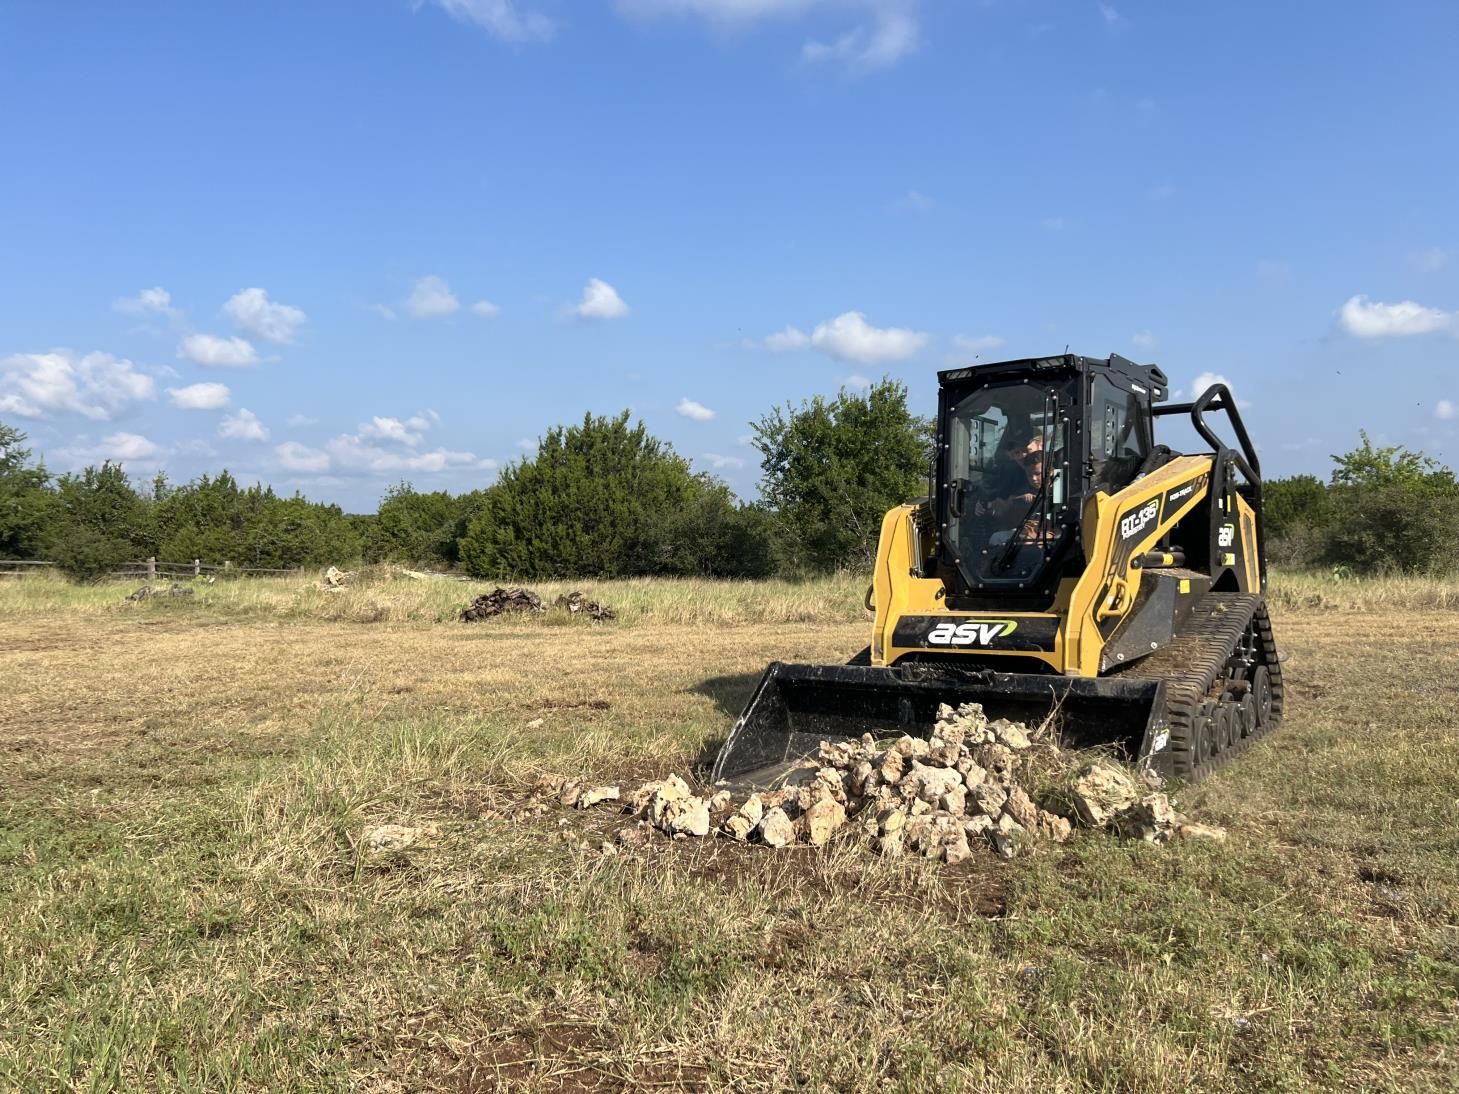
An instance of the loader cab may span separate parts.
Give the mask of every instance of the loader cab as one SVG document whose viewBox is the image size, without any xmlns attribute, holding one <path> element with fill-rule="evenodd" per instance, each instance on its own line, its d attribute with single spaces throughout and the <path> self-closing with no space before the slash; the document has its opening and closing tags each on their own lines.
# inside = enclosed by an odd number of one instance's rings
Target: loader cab
<svg viewBox="0 0 1459 1094">
<path fill-rule="evenodd" d="M 938 535 L 937 574 L 946 587 L 948 606 L 968 610 L 1017 607 L 1036 610 L 1051 605 L 1060 580 L 1083 571 L 1079 526 L 1083 500 L 1094 490 L 1114 493 L 1137 477 L 1154 452 L 1150 406 L 1167 393 L 1164 373 L 1117 356 L 1098 360 L 1069 354 L 970 367 L 940 373 L 936 499 Z"/>
</svg>

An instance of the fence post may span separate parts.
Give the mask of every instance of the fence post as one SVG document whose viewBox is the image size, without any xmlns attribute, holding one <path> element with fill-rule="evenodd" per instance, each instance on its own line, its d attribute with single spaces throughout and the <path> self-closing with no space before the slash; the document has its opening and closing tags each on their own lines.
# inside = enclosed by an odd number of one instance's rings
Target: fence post
<svg viewBox="0 0 1459 1094">
<path fill-rule="evenodd" d="M 149 556 L 146 561 L 147 565 L 147 580 L 151 582 L 156 580 L 156 560 L 155 556 Z"/>
<path fill-rule="evenodd" d="M 200 559 L 194 559 L 193 566 L 193 576 L 196 578 L 200 577 L 201 573 L 201 564 Z"/>
</svg>

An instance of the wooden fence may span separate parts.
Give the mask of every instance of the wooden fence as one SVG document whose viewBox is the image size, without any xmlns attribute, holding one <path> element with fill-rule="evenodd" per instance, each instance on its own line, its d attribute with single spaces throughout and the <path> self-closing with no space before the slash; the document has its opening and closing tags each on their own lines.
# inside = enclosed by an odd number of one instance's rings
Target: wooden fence
<svg viewBox="0 0 1459 1094">
<path fill-rule="evenodd" d="M 171 581 L 201 578 L 205 576 L 219 578 L 274 574 L 295 575 L 304 573 L 304 568 L 271 568 L 240 566 L 228 561 L 219 564 L 205 563 L 197 559 L 182 563 L 159 562 L 154 556 L 144 560 L 125 563 L 121 569 L 108 573 L 108 577 L 115 579 L 141 579 L 151 582 L 159 580 Z M 28 574 L 44 572 L 57 566 L 56 562 L 42 561 L 0 560 L 0 577 L 18 577 Z"/>
</svg>

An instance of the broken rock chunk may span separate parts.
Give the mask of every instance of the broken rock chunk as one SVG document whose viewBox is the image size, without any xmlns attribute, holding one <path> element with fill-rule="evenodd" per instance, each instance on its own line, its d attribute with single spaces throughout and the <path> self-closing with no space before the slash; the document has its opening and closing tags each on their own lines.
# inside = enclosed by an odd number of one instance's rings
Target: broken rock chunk
<svg viewBox="0 0 1459 1094">
<path fill-rule="evenodd" d="M 602 786 L 583 791 L 577 800 L 576 805 L 578 809 L 586 809 L 608 801 L 618 801 L 620 797 L 620 788 L 616 786 Z"/>
<path fill-rule="evenodd" d="M 1218 842 L 1225 842 L 1227 838 L 1226 830 L 1220 827 L 1206 825 L 1182 819 L 1177 823 L 1175 830 L 1177 835 L 1183 839 L 1202 840 L 1210 840 Z"/>
<path fill-rule="evenodd" d="M 708 835 L 711 825 L 708 803 L 699 797 L 691 796 L 677 802 L 673 814 L 668 820 L 666 828 L 671 835 L 703 837 Z"/>
<path fill-rule="evenodd" d="M 765 813 L 757 830 L 761 841 L 772 847 L 778 848 L 786 846 L 793 842 L 795 837 L 794 824 L 782 808 L 777 806 Z"/>
<path fill-rule="evenodd" d="M 807 809 L 802 818 L 805 827 L 807 841 L 813 846 L 823 846 L 838 829 L 846 823 L 846 809 L 842 804 L 832 798 L 826 798 L 817 802 Z"/>
<path fill-rule="evenodd" d="M 393 824 L 386 824 L 367 829 L 362 833 L 361 842 L 367 850 L 378 852 L 400 851 L 419 844 L 438 835 L 438 828 L 432 824 L 415 827 Z"/>
<path fill-rule="evenodd" d="M 1154 843 L 1166 843 L 1174 834 L 1179 818 L 1165 793 L 1147 794 L 1138 802 L 1117 816 L 1116 825 L 1122 834 Z"/>
<path fill-rule="evenodd" d="M 1035 829 L 1041 837 L 1057 842 L 1067 842 L 1072 836 L 1072 825 L 1067 819 L 1047 811 L 1040 809 L 1037 814 Z"/>
<path fill-rule="evenodd" d="M 1036 824 L 1038 813 L 1037 809 L 1025 791 L 1019 785 L 1014 785 L 1008 788 L 1007 798 L 1002 810 L 1023 828 L 1032 828 Z"/>
<path fill-rule="evenodd" d="M 928 766 L 918 761 L 913 761 L 910 770 L 903 780 L 903 789 L 911 785 L 916 796 L 927 802 L 936 803 L 943 795 L 962 785 L 962 776 L 953 768 Z"/>
<path fill-rule="evenodd" d="M 1024 728 L 1018 724 L 1005 719 L 1000 719 L 991 723 L 989 727 L 993 732 L 997 742 L 1014 751 L 1021 751 L 1027 749 L 1031 746 L 1031 742 Z"/>
<path fill-rule="evenodd" d="M 1104 827 L 1118 814 L 1131 807 L 1140 798 L 1140 787 L 1131 772 L 1104 761 L 1096 761 L 1077 779 L 1072 789 L 1073 803 L 1082 822 L 1091 827 Z"/>
</svg>

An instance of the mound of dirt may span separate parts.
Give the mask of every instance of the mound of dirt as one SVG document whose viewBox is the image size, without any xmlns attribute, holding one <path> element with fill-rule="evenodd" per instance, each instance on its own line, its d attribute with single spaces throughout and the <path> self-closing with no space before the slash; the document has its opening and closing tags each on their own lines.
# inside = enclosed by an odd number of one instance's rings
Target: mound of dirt
<svg viewBox="0 0 1459 1094">
<path fill-rule="evenodd" d="M 657 833 L 674 839 L 716 835 L 775 848 L 823 845 L 840 832 L 851 832 L 881 855 L 917 854 L 953 865 L 967 859 L 980 845 L 1007 859 L 1040 840 L 1066 842 L 1077 825 L 1162 843 L 1178 836 L 1225 839 L 1224 830 L 1193 824 L 1177 813 L 1158 784 L 1109 761 L 1067 752 L 1035 729 L 1006 720 L 989 721 L 979 703 L 942 707 L 930 740 L 908 737 L 878 742 L 869 733 L 857 741 L 822 742 L 817 756 L 798 765 L 781 786 L 735 801 L 728 791 L 696 793 L 676 774 L 624 794 L 619 787 L 595 787 L 556 774 L 541 777 L 521 815 L 540 815 L 550 803 L 580 809 L 612 801 L 637 821 L 618 832 L 618 843 L 636 845 Z"/>
</svg>

